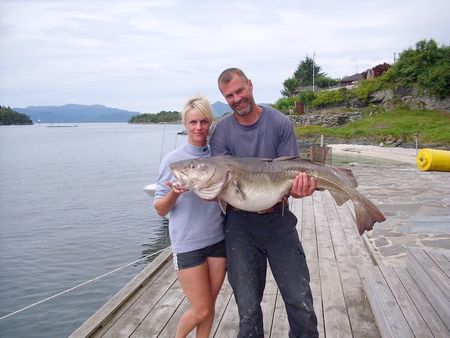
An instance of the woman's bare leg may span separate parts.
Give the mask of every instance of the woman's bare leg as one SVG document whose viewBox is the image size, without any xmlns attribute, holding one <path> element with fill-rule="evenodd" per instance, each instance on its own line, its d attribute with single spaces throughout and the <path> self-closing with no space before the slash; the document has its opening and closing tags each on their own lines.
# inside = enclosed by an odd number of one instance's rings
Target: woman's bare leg
<svg viewBox="0 0 450 338">
<path fill-rule="evenodd" d="M 185 337 L 197 326 L 197 332 L 196 336 L 199 338 L 208 338 L 211 329 L 214 317 L 214 309 L 215 301 L 222 285 L 225 276 L 226 258 L 219 258 L 209 257 L 205 263 L 195 267 L 181 270 L 177 272 L 178 278 L 191 307 L 183 314 L 177 327 L 176 338 Z"/>
</svg>

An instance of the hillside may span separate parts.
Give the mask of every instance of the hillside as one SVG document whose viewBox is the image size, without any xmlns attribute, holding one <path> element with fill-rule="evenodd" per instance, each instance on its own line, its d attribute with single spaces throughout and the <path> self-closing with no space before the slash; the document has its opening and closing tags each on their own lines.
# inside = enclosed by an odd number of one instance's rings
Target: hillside
<svg viewBox="0 0 450 338">
<path fill-rule="evenodd" d="M 16 112 L 9 107 L 0 106 L 0 125 L 29 125 L 33 124 L 33 123 L 29 116 L 25 114 Z"/>
<path fill-rule="evenodd" d="M 212 103 L 213 112 L 215 117 L 220 117 L 227 113 L 231 112 L 232 110 L 228 105 L 228 104 L 218 101 L 213 104 Z"/>
<path fill-rule="evenodd" d="M 26 114 L 36 123 L 40 121 L 42 123 L 73 123 L 96 122 L 127 122 L 133 116 L 139 113 L 120 109 L 107 107 L 103 105 L 89 105 L 67 104 L 62 106 L 31 106 L 24 108 L 13 108 L 15 111 Z"/>
</svg>

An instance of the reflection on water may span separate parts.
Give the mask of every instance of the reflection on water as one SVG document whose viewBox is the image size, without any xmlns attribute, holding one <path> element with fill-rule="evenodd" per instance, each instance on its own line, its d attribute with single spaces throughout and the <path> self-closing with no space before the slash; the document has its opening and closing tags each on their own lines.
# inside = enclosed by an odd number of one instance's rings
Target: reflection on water
<svg viewBox="0 0 450 338">
<path fill-rule="evenodd" d="M 142 252 L 142 257 L 151 256 L 146 259 L 148 263 L 154 260 L 157 256 L 155 253 L 161 250 L 170 246 L 170 241 L 168 225 L 165 218 L 160 219 L 161 226 L 157 228 L 153 234 L 153 238 L 149 238 L 149 243 L 142 244 L 145 249 Z"/>
</svg>

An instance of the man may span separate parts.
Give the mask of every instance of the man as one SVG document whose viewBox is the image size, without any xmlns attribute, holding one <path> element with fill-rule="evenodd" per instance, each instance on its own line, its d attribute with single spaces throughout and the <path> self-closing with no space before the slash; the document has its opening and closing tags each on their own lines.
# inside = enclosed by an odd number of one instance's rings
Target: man
<svg viewBox="0 0 450 338">
<path fill-rule="evenodd" d="M 295 215 L 289 211 L 285 201 L 281 201 L 270 209 L 257 212 L 247 212 L 228 205 L 225 226 L 225 238 L 229 281 L 233 289 L 238 307 L 240 321 L 238 337 L 264 337 L 261 305 L 266 277 L 267 261 L 268 261 L 286 306 L 290 328 L 289 337 L 318 337 L 316 316 L 314 312 L 312 297 L 309 282 L 309 273 L 304 253 L 295 227 L 297 222 Z M 250 157 L 273 158 L 284 156 L 298 156 L 298 148 L 292 125 L 287 117 L 275 109 L 256 105 L 253 95 L 253 84 L 240 69 L 232 68 L 223 71 L 218 79 L 219 89 L 234 113 L 222 119 L 217 125 L 210 139 L 212 155 L 232 155 L 238 157 Z M 295 178 L 291 194 L 295 198 L 311 195 L 314 191 L 317 183 L 314 177 L 310 179 L 302 172 Z"/>
</svg>

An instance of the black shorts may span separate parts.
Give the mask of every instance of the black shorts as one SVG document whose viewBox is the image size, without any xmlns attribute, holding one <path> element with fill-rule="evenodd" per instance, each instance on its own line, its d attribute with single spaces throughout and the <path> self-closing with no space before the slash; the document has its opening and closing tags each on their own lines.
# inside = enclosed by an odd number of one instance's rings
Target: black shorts
<svg viewBox="0 0 450 338">
<path fill-rule="evenodd" d="M 225 248 L 225 241 L 223 240 L 221 241 L 206 247 L 200 249 L 182 253 L 173 253 L 173 259 L 175 270 L 180 270 L 189 268 L 197 266 L 202 264 L 206 261 L 207 257 L 226 257 Z"/>
</svg>

